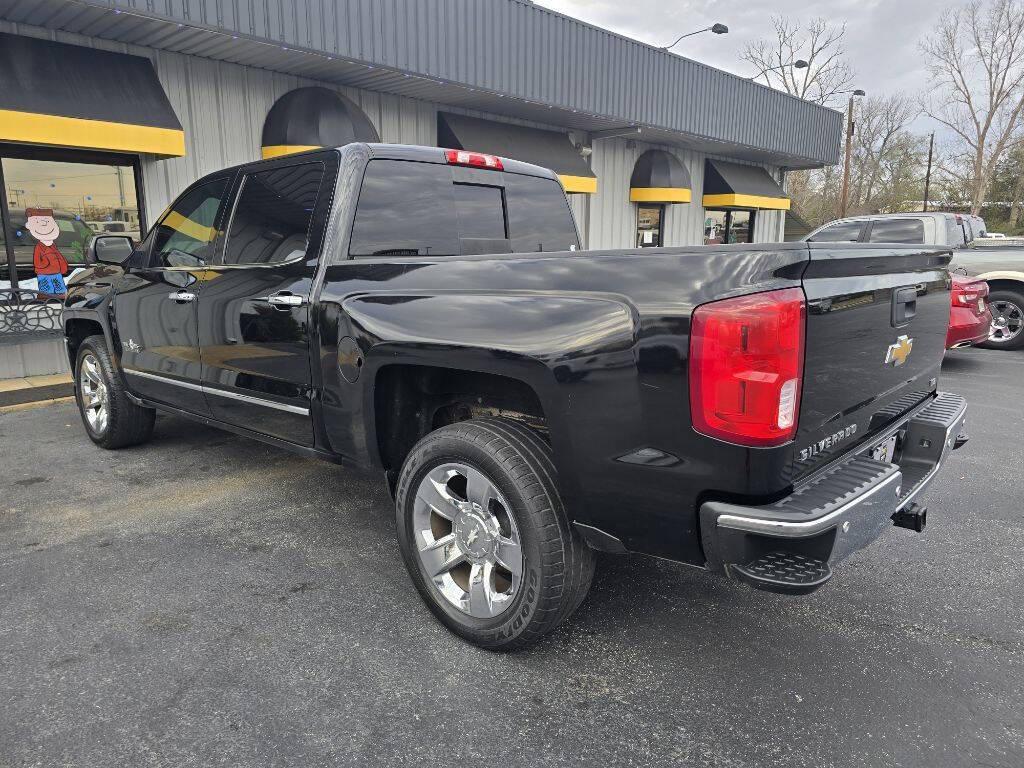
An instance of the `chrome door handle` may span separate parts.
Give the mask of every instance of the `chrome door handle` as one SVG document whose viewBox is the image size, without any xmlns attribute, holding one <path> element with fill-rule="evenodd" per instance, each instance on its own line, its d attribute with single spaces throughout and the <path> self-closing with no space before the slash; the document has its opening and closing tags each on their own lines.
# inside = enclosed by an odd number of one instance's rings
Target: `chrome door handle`
<svg viewBox="0 0 1024 768">
<path fill-rule="evenodd" d="M 303 306 L 307 301 L 301 296 L 289 293 L 282 292 L 268 296 L 265 301 L 276 307 L 289 308 L 293 308 Z"/>
<path fill-rule="evenodd" d="M 196 299 L 196 294 L 188 292 L 182 290 L 168 294 L 168 298 L 180 303 L 191 302 Z"/>
</svg>

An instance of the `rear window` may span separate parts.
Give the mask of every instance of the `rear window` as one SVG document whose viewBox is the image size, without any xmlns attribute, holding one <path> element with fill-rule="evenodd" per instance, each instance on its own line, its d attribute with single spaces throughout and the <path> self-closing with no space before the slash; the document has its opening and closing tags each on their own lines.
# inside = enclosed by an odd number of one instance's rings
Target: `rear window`
<svg viewBox="0 0 1024 768">
<path fill-rule="evenodd" d="M 919 244 L 924 243 L 924 225 L 922 219 L 908 218 L 890 219 L 877 220 L 872 223 L 868 241 L 875 243 L 896 243 Z"/>
<path fill-rule="evenodd" d="M 350 254 L 355 257 L 384 256 L 443 256 L 520 251 L 527 252 L 569 250 L 579 245 L 571 213 L 560 185 L 555 180 L 493 172 L 494 184 L 453 182 L 452 168 L 446 165 L 381 159 L 368 164 L 359 198 L 351 239 Z M 480 180 L 489 180 L 492 174 L 480 174 Z"/>
<path fill-rule="evenodd" d="M 561 186 L 554 179 L 509 174 L 505 174 L 511 248 L 515 252 L 544 252 L 573 250 L 579 247 L 578 236 L 569 206 Z"/>
<path fill-rule="evenodd" d="M 863 222 L 859 221 L 853 222 L 841 222 L 825 228 L 820 231 L 809 238 L 809 242 L 856 242 L 859 237 Z"/>
</svg>

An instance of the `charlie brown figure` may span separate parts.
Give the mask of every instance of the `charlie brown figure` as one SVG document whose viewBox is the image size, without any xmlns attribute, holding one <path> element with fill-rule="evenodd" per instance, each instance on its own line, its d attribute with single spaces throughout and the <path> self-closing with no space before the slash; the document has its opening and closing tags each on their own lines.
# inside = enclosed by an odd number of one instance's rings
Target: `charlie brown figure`
<svg viewBox="0 0 1024 768">
<path fill-rule="evenodd" d="M 62 298 L 66 295 L 67 289 L 63 277 L 69 270 L 68 263 L 55 244 L 60 231 L 52 209 L 44 208 L 27 208 L 26 213 L 26 228 L 37 241 L 33 254 L 34 269 L 37 276 L 37 289 L 39 293 L 52 295 Z"/>
</svg>

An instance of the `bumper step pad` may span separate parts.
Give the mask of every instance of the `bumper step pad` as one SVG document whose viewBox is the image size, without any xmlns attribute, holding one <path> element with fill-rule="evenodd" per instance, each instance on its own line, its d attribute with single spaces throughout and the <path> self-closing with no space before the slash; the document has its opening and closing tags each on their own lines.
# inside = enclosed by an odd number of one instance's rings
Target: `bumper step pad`
<svg viewBox="0 0 1024 768">
<path fill-rule="evenodd" d="M 797 553 L 776 551 L 768 553 L 744 565 L 729 565 L 729 571 L 738 579 L 755 588 L 772 592 L 797 595 L 811 593 L 831 578 L 832 570 L 827 562 Z"/>
</svg>

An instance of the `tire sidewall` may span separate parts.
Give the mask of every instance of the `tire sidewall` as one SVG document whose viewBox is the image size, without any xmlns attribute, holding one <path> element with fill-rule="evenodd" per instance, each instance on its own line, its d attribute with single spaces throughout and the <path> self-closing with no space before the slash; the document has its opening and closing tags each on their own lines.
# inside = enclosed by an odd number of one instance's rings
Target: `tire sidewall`
<svg viewBox="0 0 1024 768">
<path fill-rule="evenodd" d="M 990 306 L 999 301 L 1009 302 L 1017 307 L 1024 314 L 1024 295 L 1013 290 L 1002 289 L 993 291 L 988 298 Z M 1024 346 L 1024 330 L 1011 340 L 1004 342 L 995 341 L 991 338 L 977 345 L 991 349 L 1000 350 L 1009 350 L 1018 349 Z"/>
<path fill-rule="evenodd" d="M 111 432 L 114 416 L 110 400 L 111 386 L 110 376 L 102 354 L 89 342 L 84 342 L 80 348 L 76 359 L 75 374 L 75 395 L 79 413 L 86 431 L 91 440 L 102 445 Z M 90 424 L 86 416 L 81 383 L 81 370 L 85 357 L 90 354 L 95 358 L 108 392 L 108 415 L 106 427 L 102 432 L 96 432 Z"/>
<path fill-rule="evenodd" d="M 522 635 L 536 615 L 541 600 L 543 556 L 540 544 L 536 518 L 522 492 L 489 451 L 472 441 L 449 434 L 434 436 L 410 454 L 403 469 L 396 500 L 398 538 L 403 558 L 416 587 L 434 614 L 454 632 L 474 642 L 483 645 L 507 643 Z M 449 462 L 465 463 L 485 474 L 512 508 L 508 510 L 518 528 L 523 556 L 523 580 L 510 606 L 498 616 L 486 619 L 475 618 L 457 609 L 438 591 L 424 569 L 418 553 L 413 522 L 413 512 L 417 488 L 427 474 L 436 467 Z"/>
</svg>

